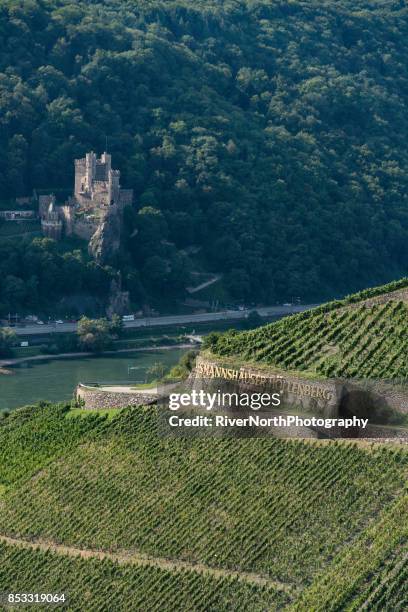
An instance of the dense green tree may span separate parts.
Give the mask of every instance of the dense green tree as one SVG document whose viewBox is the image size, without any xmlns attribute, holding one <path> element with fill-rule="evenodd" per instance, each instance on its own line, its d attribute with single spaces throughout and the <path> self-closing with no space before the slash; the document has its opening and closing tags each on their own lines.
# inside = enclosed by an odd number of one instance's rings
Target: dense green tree
<svg viewBox="0 0 408 612">
<path fill-rule="evenodd" d="M 12 329 L 6 327 L 0 329 L 0 356 L 4 357 L 9 355 L 14 344 L 15 344 L 17 337 L 15 333 Z"/>
<path fill-rule="evenodd" d="M 398 0 L 382 3 L 375 0 L 300 1 L 285 3 L 250 0 L 224 2 L 175 0 L 87 2 L 75 3 L 71 0 L 0 0 L 0 188 L 3 199 L 31 192 L 32 188 L 72 187 L 73 158 L 104 147 L 106 136 L 123 184 L 136 190 L 136 209 L 126 213 L 124 248 L 119 264 L 124 284 L 136 301 L 161 297 L 162 288 L 174 299 L 185 285 L 192 265 L 224 273 L 225 286 L 235 299 L 286 300 L 295 294 L 305 300 L 325 298 L 404 275 L 408 266 L 408 154 L 406 146 L 408 90 L 407 7 Z M 86 287 L 102 298 L 109 290 L 109 274 L 72 254 L 63 261 L 47 247 L 36 245 L 28 258 L 12 244 L 1 263 L 0 304 L 7 309 L 11 299 L 9 275 L 35 283 L 25 297 L 19 296 L 16 308 L 43 301 L 48 293 L 63 295 L 69 273 L 76 292 Z M 193 251 L 188 265 L 182 249 Z"/>
<path fill-rule="evenodd" d="M 156 362 L 151 366 L 147 369 L 146 373 L 148 377 L 154 380 L 160 381 L 164 376 L 166 372 L 166 367 L 163 363 L 159 362 Z"/>
<path fill-rule="evenodd" d="M 113 339 L 117 336 L 120 325 L 116 319 L 112 322 L 104 318 L 98 319 L 90 319 L 86 317 L 82 317 L 78 323 L 78 330 L 77 330 L 79 346 L 85 351 L 98 352 L 111 348 Z"/>
<path fill-rule="evenodd" d="M 114 314 L 111 319 L 110 322 L 110 333 L 114 336 L 112 337 L 119 338 L 123 333 L 124 329 L 124 325 L 122 317 L 116 314 Z"/>
<path fill-rule="evenodd" d="M 31 241 L 27 239 L 17 241 L 10 239 L 0 242 L 0 316 L 7 316 L 8 312 L 23 314 L 27 314 L 48 309 L 51 302 L 54 309 L 64 296 L 81 295 L 95 295 L 106 299 L 108 295 L 111 281 L 115 274 L 114 270 L 100 266 L 90 259 L 88 255 L 77 249 L 70 251 L 65 251 L 53 240 L 45 238 L 37 238 Z"/>
</svg>

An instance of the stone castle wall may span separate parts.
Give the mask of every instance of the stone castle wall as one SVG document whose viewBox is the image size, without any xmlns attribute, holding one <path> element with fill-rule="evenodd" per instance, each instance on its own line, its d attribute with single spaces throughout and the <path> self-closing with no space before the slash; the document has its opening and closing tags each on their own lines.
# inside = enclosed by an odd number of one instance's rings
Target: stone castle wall
<svg viewBox="0 0 408 612">
<path fill-rule="evenodd" d="M 71 236 L 73 232 L 74 218 L 74 210 L 73 206 L 67 204 L 57 208 L 63 220 L 64 231 L 67 236 Z"/>
<path fill-rule="evenodd" d="M 76 220 L 73 222 L 72 233 L 73 233 L 80 238 L 89 242 L 91 238 L 99 226 L 99 223 L 94 221 L 88 221 Z"/>
</svg>

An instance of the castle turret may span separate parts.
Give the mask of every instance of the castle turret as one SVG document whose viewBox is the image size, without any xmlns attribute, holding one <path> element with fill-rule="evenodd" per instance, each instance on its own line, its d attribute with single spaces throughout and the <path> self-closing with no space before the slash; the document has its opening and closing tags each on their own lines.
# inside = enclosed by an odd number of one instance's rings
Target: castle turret
<svg viewBox="0 0 408 612">
<path fill-rule="evenodd" d="M 91 192 L 93 183 L 96 173 L 96 156 L 94 152 L 86 153 L 86 163 L 85 170 L 86 168 L 85 179 L 85 188 L 87 192 Z"/>
<path fill-rule="evenodd" d="M 59 240 L 61 238 L 63 225 L 59 212 L 56 206 L 55 200 L 55 196 L 53 194 L 50 198 L 50 202 L 47 210 L 41 217 L 41 227 L 44 235 L 55 240 Z"/>
<path fill-rule="evenodd" d="M 79 197 L 81 193 L 85 192 L 85 182 L 86 168 L 86 164 L 85 157 L 81 159 L 75 159 L 75 180 L 74 193 L 75 197 Z"/>
<path fill-rule="evenodd" d="M 110 170 L 108 178 L 108 185 L 109 203 L 112 204 L 118 205 L 119 201 L 120 187 L 120 170 Z"/>
<path fill-rule="evenodd" d="M 105 152 L 101 155 L 100 162 L 100 163 L 105 165 L 105 176 L 108 177 L 111 169 L 111 155 Z"/>
</svg>

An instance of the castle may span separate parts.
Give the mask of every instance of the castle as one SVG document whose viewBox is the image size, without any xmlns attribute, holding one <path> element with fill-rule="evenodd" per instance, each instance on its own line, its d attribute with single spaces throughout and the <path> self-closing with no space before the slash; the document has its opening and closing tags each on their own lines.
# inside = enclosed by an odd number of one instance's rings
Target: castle
<svg viewBox="0 0 408 612">
<path fill-rule="evenodd" d="M 43 234 L 48 237 L 58 240 L 64 235 L 69 236 L 76 236 L 91 243 L 94 236 L 101 234 L 101 229 L 113 223 L 116 228 L 120 226 L 123 208 L 133 203 L 133 190 L 122 189 L 120 185 L 120 171 L 111 168 L 111 155 L 105 152 L 98 159 L 94 151 L 86 154 L 85 158 L 75 160 L 75 174 L 74 193 L 63 205 L 57 205 L 55 195 L 39 195 L 39 212 Z M 114 243 L 117 247 L 118 240 Z"/>
</svg>

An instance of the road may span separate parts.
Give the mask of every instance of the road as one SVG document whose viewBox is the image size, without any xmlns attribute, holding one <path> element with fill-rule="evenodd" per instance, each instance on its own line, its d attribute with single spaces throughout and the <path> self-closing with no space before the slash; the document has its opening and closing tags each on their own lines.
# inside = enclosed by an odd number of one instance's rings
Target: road
<svg viewBox="0 0 408 612">
<path fill-rule="evenodd" d="M 256 310 L 261 317 L 267 317 L 282 316 L 304 311 L 317 305 L 312 303 L 311 305 L 295 306 L 269 306 L 248 310 L 243 310 L 235 311 L 230 310 L 218 312 L 186 315 L 174 315 L 151 317 L 139 318 L 134 321 L 129 321 L 124 323 L 124 328 L 131 328 L 189 324 L 220 321 L 237 320 L 246 318 L 250 312 Z M 58 325 L 54 323 L 41 325 L 36 324 L 23 326 L 14 327 L 13 330 L 19 335 L 27 335 L 76 332 L 77 328 L 77 323 L 64 323 Z"/>
</svg>

